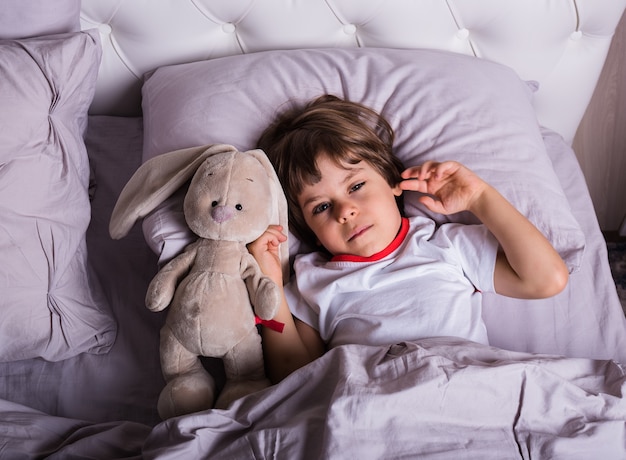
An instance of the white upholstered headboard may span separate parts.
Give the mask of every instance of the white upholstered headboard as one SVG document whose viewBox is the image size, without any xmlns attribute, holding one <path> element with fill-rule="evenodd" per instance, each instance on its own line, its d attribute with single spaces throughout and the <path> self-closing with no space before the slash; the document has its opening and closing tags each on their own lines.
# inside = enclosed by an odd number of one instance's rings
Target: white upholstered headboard
<svg viewBox="0 0 626 460">
<path fill-rule="evenodd" d="M 159 66 L 272 49 L 327 47 L 358 47 L 429 48 L 449 50 L 499 62 L 514 68 L 523 79 L 539 81 L 540 87 L 535 100 L 539 121 L 571 142 L 591 96 L 609 48 L 612 35 L 626 5 L 626 0 L 207 0 L 82 0 L 82 29 L 99 28 L 104 51 L 96 96 L 92 108 L 92 114 L 135 115 L 140 114 L 140 91 L 143 74 Z"/>
</svg>

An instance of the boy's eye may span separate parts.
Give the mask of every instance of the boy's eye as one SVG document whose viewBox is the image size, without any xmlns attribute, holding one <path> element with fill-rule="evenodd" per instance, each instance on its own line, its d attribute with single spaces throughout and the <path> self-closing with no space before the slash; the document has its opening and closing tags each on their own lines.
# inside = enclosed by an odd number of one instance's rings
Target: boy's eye
<svg viewBox="0 0 626 460">
<path fill-rule="evenodd" d="M 330 204 L 326 202 L 318 205 L 313 208 L 313 215 L 321 213 L 328 209 L 330 206 Z"/>
<path fill-rule="evenodd" d="M 366 182 L 361 182 L 357 184 L 356 184 L 350 188 L 350 190 L 351 192 L 356 191 L 363 187 L 365 183 Z"/>
</svg>

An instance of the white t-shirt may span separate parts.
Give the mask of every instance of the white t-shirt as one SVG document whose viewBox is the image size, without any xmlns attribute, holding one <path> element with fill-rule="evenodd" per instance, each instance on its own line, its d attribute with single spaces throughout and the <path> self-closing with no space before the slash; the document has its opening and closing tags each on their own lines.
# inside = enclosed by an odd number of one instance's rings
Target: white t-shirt
<svg viewBox="0 0 626 460">
<path fill-rule="evenodd" d="M 388 345 L 435 336 L 454 336 L 488 344 L 487 333 L 481 314 L 481 292 L 494 291 L 493 279 L 498 243 L 484 225 L 446 224 L 436 229 L 434 221 L 423 216 L 403 220 L 401 231 L 387 249 L 367 259 L 351 256 L 339 256 L 330 260 L 323 254 L 317 252 L 298 256 L 294 262 L 295 276 L 285 290 L 289 306 L 295 316 L 319 331 L 321 337 L 330 348 L 344 344 Z"/>
</svg>

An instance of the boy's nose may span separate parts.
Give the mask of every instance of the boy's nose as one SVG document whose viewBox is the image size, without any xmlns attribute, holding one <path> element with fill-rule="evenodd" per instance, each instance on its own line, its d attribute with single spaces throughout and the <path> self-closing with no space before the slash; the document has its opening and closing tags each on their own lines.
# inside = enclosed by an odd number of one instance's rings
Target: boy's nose
<svg viewBox="0 0 626 460">
<path fill-rule="evenodd" d="M 341 206 L 336 206 L 338 216 L 338 220 L 343 223 L 347 221 L 351 218 L 355 216 L 357 212 L 356 208 L 350 204 L 345 204 Z"/>
</svg>

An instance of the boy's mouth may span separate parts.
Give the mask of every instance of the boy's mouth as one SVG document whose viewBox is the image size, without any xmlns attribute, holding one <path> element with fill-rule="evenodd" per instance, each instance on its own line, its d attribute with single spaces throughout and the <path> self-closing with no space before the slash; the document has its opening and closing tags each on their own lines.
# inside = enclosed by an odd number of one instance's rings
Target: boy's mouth
<svg viewBox="0 0 626 460">
<path fill-rule="evenodd" d="M 357 228 L 350 236 L 348 239 L 348 243 L 359 237 L 369 230 L 372 226 L 373 225 L 365 225 L 367 226 L 362 226 Z"/>
</svg>

